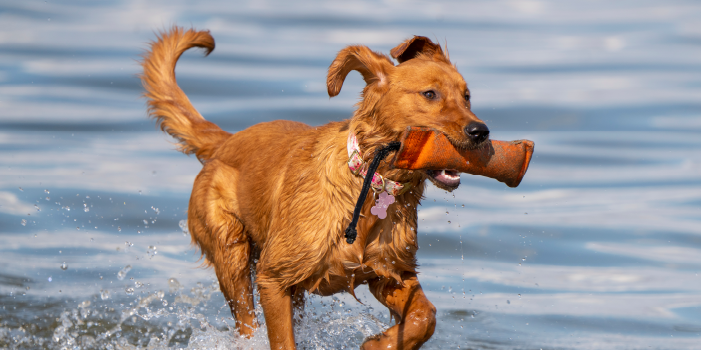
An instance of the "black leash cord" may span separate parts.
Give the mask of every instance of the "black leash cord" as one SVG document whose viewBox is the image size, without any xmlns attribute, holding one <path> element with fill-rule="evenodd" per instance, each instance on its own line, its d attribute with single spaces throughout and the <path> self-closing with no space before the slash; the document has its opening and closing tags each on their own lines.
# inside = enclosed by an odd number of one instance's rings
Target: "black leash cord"
<svg viewBox="0 0 701 350">
<path fill-rule="evenodd" d="M 357 236 L 357 232 L 356 228 L 360 213 L 363 206 L 372 182 L 372 180 L 380 162 L 392 151 L 398 151 L 401 145 L 401 143 L 397 141 L 393 141 L 378 150 L 376 154 L 368 168 L 368 171 L 364 180 L 359 198 L 355 207 L 352 220 L 345 231 L 345 237 L 348 244 L 352 244 L 355 240 Z"/>
</svg>

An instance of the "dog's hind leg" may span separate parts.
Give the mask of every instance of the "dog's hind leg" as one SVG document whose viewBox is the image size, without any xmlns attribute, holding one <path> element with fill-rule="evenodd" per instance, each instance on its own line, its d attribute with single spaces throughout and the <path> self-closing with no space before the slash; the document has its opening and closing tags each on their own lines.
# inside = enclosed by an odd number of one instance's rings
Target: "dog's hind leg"
<svg viewBox="0 0 701 350">
<path fill-rule="evenodd" d="M 364 350 L 375 349 L 385 349 L 389 348 L 401 350 L 417 349 L 432 336 L 436 326 L 435 308 L 431 302 L 427 299 L 418 281 L 416 274 L 405 272 L 402 277 L 404 286 L 386 278 L 370 280 L 369 286 L 372 293 L 381 303 L 389 308 L 391 313 L 397 320 L 397 324 L 382 333 L 370 338 L 360 348 Z"/>
<path fill-rule="evenodd" d="M 206 257 L 208 264 L 214 267 L 223 294 L 235 319 L 237 329 L 242 336 L 250 337 L 258 326 L 254 312 L 253 292 L 251 276 L 251 259 L 252 247 L 250 238 L 241 222 L 237 217 L 238 206 L 234 190 L 230 184 L 237 181 L 238 171 L 215 160 L 207 163 L 195 180 L 189 206 L 188 222 L 193 241 L 199 245 Z"/>
<path fill-rule="evenodd" d="M 215 269 L 221 290 L 225 297 L 235 319 L 236 327 L 241 335 L 250 337 L 258 326 L 254 312 L 253 292 L 250 269 L 250 262 L 251 244 L 247 241 L 242 242 L 232 243 L 222 248 L 220 253 L 222 262 L 215 264 Z"/>
</svg>

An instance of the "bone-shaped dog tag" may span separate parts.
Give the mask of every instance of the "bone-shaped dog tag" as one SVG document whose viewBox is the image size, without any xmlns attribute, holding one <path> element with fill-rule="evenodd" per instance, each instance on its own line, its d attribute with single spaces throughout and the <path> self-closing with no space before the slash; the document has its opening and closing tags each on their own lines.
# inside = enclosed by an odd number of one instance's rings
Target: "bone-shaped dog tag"
<svg viewBox="0 0 701 350">
<path fill-rule="evenodd" d="M 371 208 L 371 213 L 375 215 L 380 219 L 385 219 L 387 216 L 387 209 L 389 205 L 395 202 L 395 198 L 391 195 L 386 192 L 379 193 L 379 197 L 376 201 L 376 205 Z"/>
</svg>

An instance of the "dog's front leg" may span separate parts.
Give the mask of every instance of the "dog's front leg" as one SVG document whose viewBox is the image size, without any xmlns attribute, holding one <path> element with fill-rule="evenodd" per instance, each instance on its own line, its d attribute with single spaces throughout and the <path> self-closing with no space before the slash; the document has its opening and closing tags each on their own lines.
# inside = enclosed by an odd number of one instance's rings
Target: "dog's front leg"
<svg viewBox="0 0 701 350">
<path fill-rule="evenodd" d="M 260 301 L 263 308 L 271 349 L 276 350 L 282 349 L 286 350 L 295 349 L 295 344 L 292 317 L 292 301 L 290 288 L 281 290 L 274 284 L 264 283 L 267 281 L 261 280 L 259 275 L 259 281 Z"/>
<path fill-rule="evenodd" d="M 367 340 L 360 348 L 365 350 L 390 348 L 400 350 L 417 349 L 433 335 L 436 323 L 436 310 L 432 303 L 427 299 L 418 281 L 416 274 L 412 273 L 405 273 L 402 277 L 404 285 L 386 279 L 375 279 L 369 282 L 370 290 L 379 301 L 389 308 L 391 313 L 398 320 L 397 324 L 380 334 Z"/>
</svg>

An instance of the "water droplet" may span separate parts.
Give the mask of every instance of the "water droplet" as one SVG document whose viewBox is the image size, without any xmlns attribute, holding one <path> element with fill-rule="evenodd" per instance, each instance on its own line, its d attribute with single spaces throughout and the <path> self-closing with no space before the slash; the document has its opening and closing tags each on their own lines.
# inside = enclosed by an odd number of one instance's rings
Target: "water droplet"
<svg viewBox="0 0 701 350">
<path fill-rule="evenodd" d="M 163 300 L 162 303 L 162 304 L 164 307 L 168 305 L 168 304 L 167 300 Z"/>
<path fill-rule="evenodd" d="M 148 254 L 150 259 L 154 257 L 157 253 L 157 247 L 155 246 L 149 246 L 147 250 L 147 254 Z"/>
<path fill-rule="evenodd" d="M 47 196 L 45 199 L 46 201 L 50 201 L 50 197 Z"/>
<path fill-rule="evenodd" d="M 27 222 L 27 221 L 26 219 L 22 219 L 21 221 L 21 225 L 24 226 L 26 226 Z"/>
<path fill-rule="evenodd" d="M 189 233 L 187 220 L 180 220 L 178 224 L 183 233 L 183 235 L 187 235 Z"/>
<path fill-rule="evenodd" d="M 89 207 L 88 209 L 87 204 L 84 204 L 84 212 L 89 212 Z"/>
<path fill-rule="evenodd" d="M 100 293 L 101 300 L 106 300 L 110 298 L 110 291 L 108 290 L 101 290 Z"/>
<path fill-rule="evenodd" d="M 48 278 L 48 282 L 52 282 L 52 276 L 49 276 Z"/>
<path fill-rule="evenodd" d="M 117 228 L 119 232 L 121 232 L 121 228 L 119 225 L 118 228 Z"/>
<path fill-rule="evenodd" d="M 518 298 L 521 299 L 521 294 L 518 294 Z"/>
<path fill-rule="evenodd" d="M 45 189 L 44 192 L 48 194 L 51 192 L 47 189 Z"/>
<path fill-rule="evenodd" d="M 124 279 L 129 271 L 132 269 L 131 265 L 127 265 L 121 270 L 117 273 L 117 276 L 118 280 L 124 280 Z"/>
<path fill-rule="evenodd" d="M 462 208 L 466 207 L 464 206 L 466 205 L 462 204 Z"/>
<path fill-rule="evenodd" d="M 66 262 L 63 262 L 60 266 L 61 269 L 65 271 L 66 270 L 68 269 L 68 266 Z"/>
<path fill-rule="evenodd" d="M 136 281 L 135 284 L 135 286 L 137 289 L 143 287 L 143 283 L 139 282 L 141 281 Z"/>
<path fill-rule="evenodd" d="M 22 191 L 24 191 L 22 187 L 18 187 L 20 191 L 24 192 Z"/>
<path fill-rule="evenodd" d="M 448 224 L 451 224 L 451 221 L 448 221 Z"/>
<path fill-rule="evenodd" d="M 128 295 L 133 295 L 134 293 L 134 289 L 130 287 L 129 287 L 125 289 L 125 293 Z"/>
<path fill-rule="evenodd" d="M 180 288 L 181 290 L 181 285 L 177 279 L 175 278 L 171 278 L 168 280 L 168 284 L 170 293 L 172 293 L 177 292 Z"/>
<path fill-rule="evenodd" d="M 34 203 L 34 207 L 38 213 L 40 211 L 42 210 L 35 204 Z"/>
<path fill-rule="evenodd" d="M 91 305 L 91 301 L 87 300 L 82 302 L 81 302 L 78 307 L 81 308 L 86 308 L 90 306 Z"/>
<path fill-rule="evenodd" d="M 511 303 L 510 300 L 507 300 L 507 304 L 510 304 Z"/>
<path fill-rule="evenodd" d="M 142 220 L 145 225 L 149 224 L 148 223 L 148 221 L 144 219 L 145 220 Z"/>
</svg>

